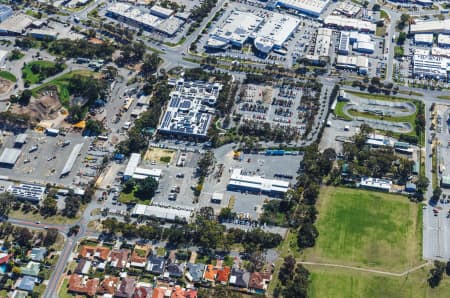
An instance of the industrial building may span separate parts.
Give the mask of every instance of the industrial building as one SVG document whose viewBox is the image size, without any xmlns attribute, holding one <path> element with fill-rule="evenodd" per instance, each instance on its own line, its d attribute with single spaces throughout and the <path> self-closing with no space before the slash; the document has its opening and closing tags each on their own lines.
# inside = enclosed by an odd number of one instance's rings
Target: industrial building
<svg viewBox="0 0 450 298">
<path fill-rule="evenodd" d="M 358 42 L 353 44 L 353 50 L 357 52 L 370 54 L 374 53 L 375 47 L 374 43 L 370 42 Z"/>
<path fill-rule="evenodd" d="M 311 16 L 315 17 L 319 17 L 328 5 L 331 0 L 280 0 L 275 3 L 275 6 L 278 6 L 289 9 L 293 9 L 301 13 Z"/>
<path fill-rule="evenodd" d="M 257 50 L 265 54 L 269 53 L 272 50 L 278 50 L 282 49 L 283 45 L 296 29 L 300 23 L 299 19 L 294 17 L 278 13 L 272 13 L 270 16 L 259 29 L 256 33 L 256 36 L 254 41 L 254 45 Z"/>
<path fill-rule="evenodd" d="M 160 178 L 162 173 L 161 169 L 147 169 L 138 167 L 138 166 L 141 161 L 141 155 L 138 153 L 132 153 L 129 160 L 123 175 L 123 180 L 128 180 L 131 178 L 141 180 L 141 179 L 145 179 L 149 177 L 153 177 L 157 182 Z"/>
<path fill-rule="evenodd" d="M 361 6 L 360 6 L 349 1 L 345 1 L 347 2 L 343 2 L 339 3 L 339 4 L 334 11 L 336 13 L 338 13 L 344 15 L 348 17 L 355 17 L 361 10 Z"/>
<path fill-rule="evenodd" d="M 348 55 L 350 50 L 350 40 L 348 32 L 341 32 L 338 48 L 338 53 L 341 55 Z"/>
<path fill-rule="evenodd" d="M 39 203 L 43 198 L 45 193 L 46 187 L 38 185 L 30 184 L 20 184 L 18 185 L 12 185 L 8 187 L 7 192 L 14 196 L 14 197 L 18 199 L 25 200 L 35 203 Z"/>
<path fill-rule="evenodd" d="M 234 191 L 248 192 L 255 193 L 262 193 L 271 196 L 279 197 L 284 195 L 288 190 L 291 184 L 287 181 L 277 180 L 273 179 L 269 179 L 258 176 L 254 176 L 244 175 L 242 169 L 234 169 L 230 178 L 230 180 L 227 186 L 227 190 Z"/>
<path fill-rule="evenodd" d="M 158 127 L 158 132 L 164 134 L 191 137 L 202 139 L 206 139 L 209 126 L 210 126 L 215 110 L 212 106 L 214 106 L 218 97 L 219 93 L 222 88 L 222 84 L 214 83 L 214 84 L 199 82 L 186 82 L 182 79 L 178 79 L 175 84 L 175 90 L 171 92 L 169 104 Z"/>
<path fill-rule="evenodd" d="M 429 46 L 433 45 L 433 41 L 434 37 L 432 33 L 420 33 L 414 35 L 414 43 L 417 45 L 422 45 Z"/>
<path fill-rule="evenodd" d="M 419 78 L 428 78 L 447 81 L 448 79 L 447 75 L 449 68 L 449 59 L 443 57 L 430 55 L 421 55 L 415 54 L 413 57 L 413 71 L 414 77 Z"/>
<path fill-rule="evenodd" d="M 431 55 L 433 56 L 437 56 L 450 58 L 450 47 L 432 47 L 431 51 Z M 425 55 L 429 55 L 429 51 L 428 53 Z"/>
<path fill-rule="evenodd" d="M 27 34 L 32 37 L 36 39 L 43 40 L 54 40 L 57 38 L 58 34 L 58 33 L 52 30 L 38 29 L 33 29 L 29 31 L 28 30 Z"/>
<path fill-rule="evenodd" d="M 439 34 L 438 37 L 438 46 L 441 47 L 446 48 L 450 47 L 450 35 L 443 34 Z"/>
<path fill-rule="evenodd" d="M 217 26 L 210 35 L 210 37 L 207 42 L 207 46 L 211 48 L 223 48 L 230 44 L 237 47 L 241 48 L 248 40 L 250 36 L 260 24 L 263 20 L 263 18 L 259 17 L 252 13 L 235 10 L 231 12 L 230 16 L 226 20 L 225 24 L 222 26 Z"/>
<path fill-rule="evenodd" d="M 450 19 L 446 19 L 444 20 L 422 21 L 418 21 L 414 24 L 410 24 L 410 33 L 414 34 L 419 33 L 441 33 L 450 34 Z"/>
<path fill-rule="evenodd" d="M 307 55 L 305 56 L 309 61 L 318 63 L 322 61 L 326 62 L 329 61 L 329 52 L 331 43 L 332 33 L 333 33 L 331 29 L 327 28 L 319 28 L 317 32 L 316 41 L 315 45 L 314 46 L 314 50 L 313 55 Z"/>
<path fill-rule="evenodd" d="M 19 157 L 21 153 L 21 151 L 20 149 L 12 148 L 5 148 L 0 156 L 0 166 L 2 167 L 6 167 L 10 168 L 14 167 L 15 164 Z"/>
<path fill-rule="evenodd" d="M 364 75 L 368 72 L 369 62 L 367 57 L 363 56 L 354 56 L 338 55 L 336 61 L 336 67 L 339 68 L 355 70 L 359 73 Z"/>
<path fill-rule="evenodd" d="M 0 5 L 0 22 L 2 22 L 6 20 L 8 18 L 13 15 L 13 11 L 11 7 L 4 5 Z"/>
<path fill-rule="evenodd" d="M 28 134 L 22 133 L 17 135 L 14 143 L 14 147 L 16 148 L 20 148 L 26 143 L 27 135 Z"/>
<path fill-rule="evenodd" d="M 137 204 L 133 209 L 131 213 L 134 217 L 140 216 L 155 217 L 159 219 L 169 220 L 167 221 L 183 220 L 187 222 L 189 221 L 192 215 L 192 210 L 186 209 L 166 207 L 157 206 L 151 205 L 147 205 Z"/>
<path fill-rule="evenodd" d="M 29 28 L 32 24 L 34 20 L 33 18 L 25 14 L 18 14 L 10 17 L 5 20 L 1 23 L 0 24 L 0 34 L 3 35 L 10 35 L 14 36 L 23 34 L 27 28 Z"/>
<path fill-rule="evenodd" d="M 168 35 L 172 36 L 179 30 L 180 26 L 184 24 L 185 21 L 172 15 L 171 10 L 167 10 L 160 7 L 151 7 L 149 13 L 136 7 L 125 3 L 118 2 L 109 6 L 106 13 L 106 16 L 110 17 L 136 27 L 141 28 L 147 31 L 151 31 L 155 30 Z"/>
<path fill-rule="evenodd" d="M 360 188 L 364 188 L 365 189 L 382 191 L 389 192 L 391 189 L 393 184 L 391 180 L 383 179 L 368 177 L 362 177 L 360 183 Z"/>
<path fill-rule="evenodd" d="M 75 145 L 66 162 L 64 166 L 62 172 L 61 170 L 60 177 L 62 177 L 68 175 L 71 171 L 76 160 L 83 146 L 83 142 L 79 144 Z"/>
<path fill-rule="evenodd" d="M 351 31 L 358 31 L 362 32 L 375 33 L 376 29 L 376 24 L 368 21 L 353 18 L 349 18 L 341 16 L 334 15 L 330 15 L 324 18 L 324 25 L 327 27 Z"/>
</svg>

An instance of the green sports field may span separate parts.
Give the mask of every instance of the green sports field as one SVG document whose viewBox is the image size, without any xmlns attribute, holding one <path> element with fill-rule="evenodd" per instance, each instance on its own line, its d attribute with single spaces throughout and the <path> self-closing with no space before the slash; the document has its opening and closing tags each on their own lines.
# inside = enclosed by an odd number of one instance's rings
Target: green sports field
<svg viewBox="0 0 450 298">
<path fill-rule="evenodd" d="M 402 272 L 422 263 L 421 258 L 421 245 L 422 231 L 421 210 L 418 205 L 410 202 L 403 196 L 346 188 L 325 187 L 321 189 L 320 197 L 317 204 L 319 215 L 316 225 L 319 232 L 315 247 L 305 251 L 302 259 L 311 262 L 328 263 L 368 268 L 394 272 Z"/>
<path fill-rule="evenodd" d="M 428 272 L 431 267 L 426 267 L 402 277 L 395 277 L 357 271 L 344 269 L 327 268 L 316 266 L 306 266 L 311 273 L 311 283 L 308 292 L 310 298 L 347 298 L 352 297 L 357 298 L 361 297 L 382 298 L 392 297 L 399 298 L 442 298 L 449 297 L 450 289 L 450 278 L 445 277 L 441 283 L 437 288 L 431 289 L 427 283 L 427 278 Z"/>
</svg>

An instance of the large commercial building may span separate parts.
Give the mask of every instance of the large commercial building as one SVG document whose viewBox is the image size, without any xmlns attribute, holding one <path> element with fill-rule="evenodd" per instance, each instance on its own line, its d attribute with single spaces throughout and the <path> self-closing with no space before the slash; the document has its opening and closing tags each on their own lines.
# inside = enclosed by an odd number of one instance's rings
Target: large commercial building
<svg viewBox="0 0 450 298">
<path fill-rule="evenodd" d="M 2 22 L 6 20 L 8 18 L 13 15 L 13 11 L 11 7 L 4 5 L 0 5 L 0 22 Z"/>
<path fill-rule="evenodd" d="M 226 188 L 231 191 L 239 191 L 255 193 L 261 193 L 266 195 L 279 197 L 284 195 L 288 190 L 291 184 L 287 181 L 277 180 L 273 179 L 269 179 L 258 176 L 251 176 L 242 174 L 242 169 L 234 169 L 230 178 L 230 180 Z"/>
<path fill-rule="evenodd" d="M 192 210 L 186 209 L 174 208 L 157 206 L 151 205 L 153 206 L 147 205 L 137 204 L 132 211 L 131 214 L 136 217 L 138 216 L 155 217 L 159 219 L 162 219 L 170 221 L 180 220 L 189 221 L 192 215 Z"/>
<path fill-rule="evenodd" d="M 314 48 L 314 51 L 313 55 L 307 55 L 305 56 L 309 61 L 318 63 L 322 61 L 326 62 L 329 61 L 329 53 L 331 42 L 332 34 L 332 30 L 328 28 L 319 28 L 317 32 L 316 41 Z"/>
<path fill-rule="evenodd" d="M 370 42 L 358 42 L 353 44 L 353 50 L 357 52 L 370 54 L 374 53 L 375 48 L 374 43 Z"/>
<path fill-rule="evenodd" d="M 25 14 L 18 14 L 8 18 L 1 23 L 0 24 L 0 34 L 3 35 L 14 35 L 12 36 L 20 35 L 24 33 L 26 29 L 30 27 L 34 20 L 33 18 Z"/>
<path fill-rule="evenodd" d="M 365 74 L 368 72 L 369 62 L 367 57 L 363 56 L 354 56 L 338 55 L 336 61 L 336 67 L 339 68 L 348 69 L 357 71 L 361 74 Z"/>
<path fill-rule="evenodd" d="M 438 46 L 441 47 L 446 48 L 450 47 L 450 35 L 443 34 L 439 34 L 438 37 Z"/>
<path fill-rule="evenodd" d="M 63 169 L 60 174 L 60 178 L 61 177 L 68 175 L 72 170 L 74 164 L 77 158 L 78 157 L 83 146 L 83 142 L 79 144 L 75 145 L 70 154 L 65 164 Z"/>
<path fill-rule="evenodd" d="M 353 31 L 353 30 L 363 32 L 374 33 L 376 30 L 376 24 L 368 21 L 353 18 L 349 18 L 341 16 L 334 15 L 330 15 L 324 18 L 324 25 L 331 28 Z"/>
<path fill-rule="evenodd" d="M 350 37 L 348 32 L 341 32 L 338 48 L 338 53 L 341 55 L 348 55 L 350 50 Z"/>
<path fill-rule="evenodd" d="M 12 148 L 5 148 L 1 155 L 0 156 L 0 166 L 5 167 L 11 168 L 14 167 L 15 164 L 19 157 L 21 153 L 21 151 L 20 149 Z"/>
<path fill-rule="evenodd" d="M 290 9 L 293 9 L 301 13 L 309 15 L 315 17 L 319 17 L 325 9 L 330 1 L 331 0 L 278 0 L 275 5 L 278 6 Z"/>
<path fill-rule="evenodd" d="M 170 10 L 163 9 L 162 7 L 152 7 L 149 12 L 140 9 L 131 5 L 125 3 L 117 2 L 108 7 L 106 14 L 107 16 L 118 20 L 139 28 L 149 31 L 155 30 L 166 34 L 170 36 L 174 35 L 185 21 L 174 16 L 172 16 Z"/>
<path fill-rule="evenodd" d="M 419 78 L 427 78 L 448 81 L 448 74 L 450 63 L 449 59 L 443 57 L 430 55 L 419 55 L 415 54 L 413 58 L 413 71 L 414 77 Z"/>
<path fill-rule="evenodd" d="M 46 187 L 38 185 L 30 184 L 19 184 L 17 185 L 12 185 L 8 187 L 7 192 L 19 199 L 26 200 L 35 203 L 39 203 L 43 198 L 45 193 Z"/>
<path fill-rule="evenodd" d="M 123 176 L 123 180 L 128 180 L 131 178 L 139 180 L 144 179 L 151 177 L 158 181 L 160 178 L 162 173 L 161 169 L 147 169 L 139 167 L 138 166 L 141 161 L 141 155 L 138 153 L 132 153 L 129 160 Z"/>
<path fill-rule="evenodd" d="M 294 17 L 283 14 L 277 13 L 272 13 L 271 15 L 257 31 L 256 36 L 254 42 L 255 48 L 259 51 L 266 54 L 273 50 L 281 49 L 286 41 L 296 29 L 300 23 L 299 19 Z"/>
<path fill-rule="evenodd" d="M 349 1 L 346 1 L 339 3 L 335 10 L 334 11 L 340 14 L 344 15 L 348 17 L 355 17 L 361 10 L 361 6 L 360 6 Z"/>
<path fill-rule="evenodd" d="M 422 45 L 429 46 L 433 45 L 433 41 L 434 37 L 432 33 L 419 33 L 414 35 L 414 43 L 417 45 Z"/>
<path fill-rule="evenodd" d="M 241 48 L 244 44 L 254 32 L 263 20 L 263 18 L 259 17 L 254 14 L 250 12 L 244 12 L 236 10 L 230 13 L 230 15 L 223 26 L 217 27 L 213 30 L 207 43 L 207 46 L 211 48 L 223 48 L 231 44 L 232 45 Z"/>
<path fill-rule="evenodd" d="M 182 79 L 175 81 L 175 90 L 171 92 L 169 104 L 159 125 L 158 132 L 163 134 L 176 135 L 201 139 L 205 139 L 215 111 L 214 106 L 218 97 L 219 93 L 222 88 L 222 84 L 214 83 L 214 84 L 199 82 L 186 82 Z"/>
<path fill-rule="evenodd" d="M 414 24 L 411 24 L 410 29 L 410 33 L 414 34 L 419 33 L 441 33 L 450 34 L 450 19 L 445 19 L 445 20 L 423 21 L 418 21 Z"/>
</svg>

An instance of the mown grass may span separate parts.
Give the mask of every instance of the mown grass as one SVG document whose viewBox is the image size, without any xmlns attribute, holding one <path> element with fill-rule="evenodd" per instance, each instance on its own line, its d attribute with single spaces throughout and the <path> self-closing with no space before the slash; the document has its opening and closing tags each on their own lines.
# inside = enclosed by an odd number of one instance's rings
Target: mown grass
<svg viewBox="0 0 450 298">
<path fill-rule="evenodd" d="M 32 67 L 35 65 L 39 65 L 42 69 L 49 68 L 54 68 L 56 64 L 55 62 L 49 61 L 35 61 L 28 63 L 22 70 L 22 76 L 24 80 L 30 84 L 35 84 L 40 82 L 48 78 L 43 72 L 36 73 L 32 71 Z M 65 65 L 64 68 L 66 67 Z"/>
<path fill-rule="evenodd" d="M 16 82 L 17 80 L 17 79 L 14 74 L 11 73 L 7 71 L 0 71 L 0 77 L 4 79 L 8 80 L 12 82 Z"/>
<path fill-rule="evenodd" d="M 319 234 L 315 247 L 306 250 L 303 258 L 308 261 L 339 264 L 399 272 L 420 264 L 421 254 L 419 247 L 419 239 L 422 235 L 417 225 L 421 225 L 418 214 L 418 205 L 412 203 L 404 196 L 347 188 L 323 187 L 321 191 L 317 206 L 319 214 L 316 224 Z"/>
</svg>

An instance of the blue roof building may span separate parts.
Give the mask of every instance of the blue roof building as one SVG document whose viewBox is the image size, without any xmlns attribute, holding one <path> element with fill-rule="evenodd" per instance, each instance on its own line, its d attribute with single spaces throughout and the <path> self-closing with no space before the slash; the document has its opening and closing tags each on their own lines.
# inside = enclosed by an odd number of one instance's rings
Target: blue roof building
<svg viewBox="0 0 450 298">
<path fill-rule="evenodd" d="M 24 276 L 17 287 L 22 290 L 30 292 L 34 290 L 36 279 L 35 277 L 28 276 Z"/>
</svg>

